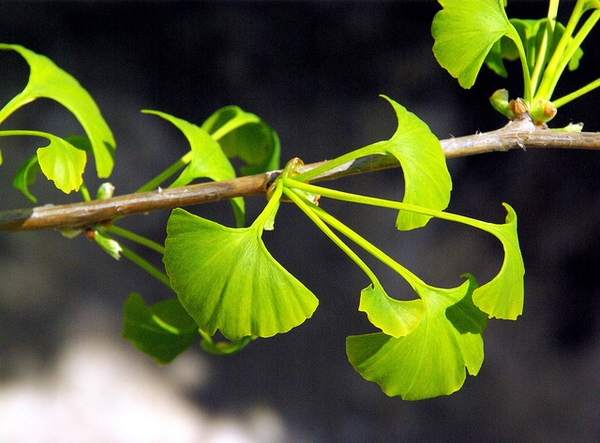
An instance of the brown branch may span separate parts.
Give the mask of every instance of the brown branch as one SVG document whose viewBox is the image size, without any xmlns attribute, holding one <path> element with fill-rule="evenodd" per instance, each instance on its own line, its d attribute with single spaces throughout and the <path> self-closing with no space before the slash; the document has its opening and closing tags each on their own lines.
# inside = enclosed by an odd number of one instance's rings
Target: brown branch
<svg viewBox="0 0 600 443">
<path fill-rule="evenodd" d="M 103 200 L 55 206 L 49 205 L 27 209 L 0 211 L 0 230 L 32 230 L 54 228 L 62 229 L 67 228 L 84 229 L 101 222 L 128 215 L 211 202 L 242 196 L 265 195 L 270 182 L 277 176 L 278 171 L 224 181 L 206 183 L 120 196 Z M 544 129 L 535 126 L 528 120 L 519 120 L 510 123 L 499 130 L 441 141 L 446 157 L 451 158 L 497 151 L 506 151 L 517 148 L 523 149 L 534 148 L 591 149 L 600 150 L 600 133 L 563 132 Z M 314 181 L 330 180 L 350 175 L 400 166 L 393 156 L 380 155 L 364 158 L 345 164 L 318 177 Z M 322 162 L 304 166 L 308 170 L 322 164 Z"/>
<path fill-rule="evenodd" d="M 498 151 L 506 151 L 517 148 L 525 149 L 532 148 L 586 149 L 600 150 L 600 134 L 589 132 L 571 132 L 551 130 L 536 126 L 528 119 L 510 121 L 506 126 L 498 130 L 457 138 L 440 141 L 447 158 L 451 158 Z"/>
</svg>

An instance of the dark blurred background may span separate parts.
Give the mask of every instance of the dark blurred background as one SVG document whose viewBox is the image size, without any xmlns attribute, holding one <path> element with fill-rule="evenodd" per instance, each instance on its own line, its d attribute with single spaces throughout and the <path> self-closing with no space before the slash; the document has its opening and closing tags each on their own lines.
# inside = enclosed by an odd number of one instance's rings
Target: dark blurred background
<svg viewBox="0 0 600 443">
<path fill-rule="evenodd" d="M 505 217 L 501 202 L 509 202 L 518 212 L 521 244 L 527 271 L 524 315 L 516 322 L 490 321 L 485 337 L 486 357 L 481 373 L 452 396 L 417 402 L 385 397 L 377 385 L 363 380 L 345 359 L 345 336 L 372 330 L 357 308 L 360 290 L 369 283 L 362 273 L 292 206 L 281 209 L 276 230 L 264 237 L 274 256 L 317 293 L 321 305 L 311 320 L 287 334 L 256 342 L 237 355 L 225 358 L 205 355 L 197 347 L 161 368 L 121 339 L 121 305 L 130 292 L 139 292 L 149 303 L 173 296 L 125 259 L 118 263 L 82 236 L 69 241 L 56 232 L 0 233 L 0 442 L 230 442 L 593 442 L 600 436 L 600 354 L 598 330 L 600 290 L 600 153 L 564 150 L 530 150 L 489 154 L 448 161 L 455 185 L 449 210 L 498 223 Z M 505 122 L 486 102 L 493 91 L 506 86 L 515 97 L 523 89 L 518 67 L 511 64 L 507 81 L 484 69 L 475 87 L 465 91 L 434 61 L 429 24 L 439 7 L 435 1 L 359 2 L 0 2 L 0 42 L 21 44 L 47 56 L 78 79 L 97 101 L 117 140 L 116 168 L 111 178 L 118 194 L 131 193 L 186 152 L 188 144 L 173 126 L 157 117 L 139 114 L 140 109 L 157 109 L 198 124 L 217 109 L 233 103 L 260 116 L 277 130 L 282 142 L 282 162 L 297 155 L 307 162 L 324 160 L 392 135 L 396 124 L 392 110 L 377 94 L 385 93 L 422 118 L 441 139 L 495 129 Z M 432 284 L 457 285 L 463 272 L 474 272 L 482 282 L 496 273 L 501 257 L 499 245 L 477 232 L 437 221 L 416 233 L 400 234 L 393 229 L 394 214 L 358 210 L 347 205 L 322 202 L 326 208 L 360 230 Z M 65 135 L 82 132 L 68 112 L 50 101 L 40 100 L 15 113 L 2 128 L 33 128 Z M 3 164 L 0 168 L 0 210 L 32 205 L 9 185 L 20 164 L 39 147 L 31 138 L 2 138 Z M 394 170 L 338 180 L 337 187 L 372 195 L 402 198 L 401 172 Z M 16 53 L 0 51 L 0 103 L 5 103 L 27 83 L 28 67 Z M 565 75 L 558 97 L 600 76 L 598 30 L 583 45 L 585 53 L 579 71 Z M 553 127 L 583 121 L 587 131 L 599 131 L 598 90 L 560 110 Z M 121 225 L 162 242 L 168 211 L 121 220 Z M 529 18 L 544 17 L 547 1 L 510 1 L 508 15 Z M 39 179 L 32 189 L 41 204 L 77 200 L 77 196 L 63 196 Z M 195 213 L 232 224 L 231 208 L 225 203 L 192 208 Z M 407 286 L 381 268 L 387 291 L 406 297 Z M 263 198 L 249 199 L 250 218 L 262 208 Z M 560 16 L 564 22 L 574 2 L 563 2 Z M 89 187 L 93 192 L 99 182 L 88 172 Z"/>
</svg>

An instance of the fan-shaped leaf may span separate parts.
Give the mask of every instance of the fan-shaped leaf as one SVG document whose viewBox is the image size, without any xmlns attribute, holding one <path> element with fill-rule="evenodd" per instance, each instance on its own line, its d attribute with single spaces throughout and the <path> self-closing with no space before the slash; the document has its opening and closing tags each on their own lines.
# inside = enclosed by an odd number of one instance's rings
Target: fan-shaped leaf
<svg viewBox="0 0 600 443">
<path fill-rule="evenodd" d="M 176 180 L 169 187 L 185 186 L 195 179 L 200 178 L 208 178 L 214 181 L 226 180 L 235 178 L 235 171 L 233 167 L 218 142 L 214 140 L 208 132 L 200 127 L 186 121 L 160 111 L 144 110 L 142 112 L 159 116 L 175 125 L 185 136 L 190 144 L 192 155 L 191 161 Z M 243 198 L 238 197 L 231 199 L 238 224 L 238 226 L 242 226 L 245 212 Z"/>
<path fill-rule="evenodd" d="M 139 294 L 131 293 L 123 306 L 124 315 L 123 332 L 123 338 L 129 341 L 138 349 L 152 357 L 160 363 L 168 363 L 192 345 L 199 335 L 197 325 L 176 299 L 166 300 L 150 306 L 146 305 L 142 298 Z"/>
<path fill-rule="evenodd" d="M 65 140 L 50 134 L 44 134 L 51 143 L 47 146 L 42 148 L 38 148 L 37 153 L 40 168 L 46 177 L 54 182 L 56 187 L 66 193 L 69 193 L 74 190 L 78 191 L 83 181 L 83 173 L 85 168 L 87 157 L 85 152 L 76 148 Z"/>
<path fill-rule="evenodd" d="M 265 337 L 288 331 L 311 317 L 318 304 L 316 296 L 287 271 L 270 255 L 261 239 L 263 219 L 258 219 L 251 227 L 239 229 L 229 228 L 194 215 L 181 209 L 175 209 L 170 216 L 167 226 L 164 261 L 173 288 L 177 293 L 181 303 L 198 324 L 202 330 L 213 336 L 217 329 L 230 340 L 237 340 L 250 335 Z"/>
<path fill-rule="evenodd" d="M 246 165 L 241 168 L 242 175 L 251 175 L 278 169 L 280 158 L 280 142 L 276 132 L 256 115 L 244 111 L 236 106 L 227 106 L 216 111 L 202 124 L 202 128 L 218 140 L 223 150 L 229 158 L 239 157 Z"/>
<path fill-rule="evenodd" d="M 452 186 L 451 178 L 447 168 L 445 157 L 439 141 L 426 124 L 415 115 L 399 104 L 387 97 L 383 96 L 393 107 L 398 120 L 398 128 L 394 134 L 389 140 L 376 143 L 354 151 L 355 157 L 377 154 L 388 154 L 396 157 L 401 166 L 405 182 L 405 190 L 403 202 L 432 209 L 441 210 L 445 209 L 449 203 Z M 396 228 L 403 230 L 409 230 L 424 226 L 431 217 L 406 211 L 400 211 L 396 221 Z"/>
<path fill-rule="evenodd" d="M 29 80 L 24 90 L 12 99 L 0 112 L 0 122 L 22 106 L 39 98 L 47 98 L 57 101 L 69 110 L 77 119 L 84 129 L 91 142 L 95 158 L 97 173 L 98 177 L 103 178 L 110 176 L 114 165 L 113 157 L 115 142 L 111 131 L 101 114 L 95 102 L 86 90 L 72 76 L 61 69 L 46 57 L 29 50 L 19 45 L 0 44 L 0 50 L 13 50 L 19 53 L 26 60 L 30 67 L 30 73 Z M 48 156 L 47 161 L 51 160 Z"/>
<path fill-rule="evenodd" d="M 457 79 L 463 88 L 469 88 L 474 84 L 481 67 L 492 47 L 502 37 L 507 34 L 512 40 L 517 41 L 519 36 L 507 17 L 504 8 L 505 0 L 438 0 L 443 9 L 435 15 L 432 25 L 432 34 L 435 40 L 433 51 L 436 58 L 441 66 L 449 71 L 451 75 Z"/>
<path fill-rule="evenodd" d="M 382 95 L 392 106 L 395 112 L 398 122 L 397 130 L 389 140 L 377 142 L 338 157 L 317 167 L 298 175 L 295 179 L 301 182 L 308 181 L 338 166 L 364 157 L 380 155 L 390 155 L 395 157 L 400 164 L 404 177 L 404 194 L 403 203 L 435 210 L 442 210 L 446 208 L 449 202 L 452 185 L 451 178 L 447 168 L 445 156 L 439 141 L 426 124 L 415 115 L 393 100 Z M 404 210 L 400 210 L 396 222 L 396 227 L 401 230 L 409 230 L 422 227 L 431 219 L 430 215 Z"/>
<path fill-rule="evenodd" d="M 193 180 L 197 178 L 209 178 L 214 181 L 225 180 L 235 178 L 235 172 L 230 162 L 218 143 L 203 129 L 191 123 L 160 111 L 144 110 L 142 112 L 159 116 L 175 125 L 185 136 L 190 144 L 192 155 L 192 160 L 179 177 L 172 183 L 170 187 L 175 187 L 187 185 Z"/>
<path fill-rule="evenodd" d="M 471 294 L 477 283 L 472 276 L 458 288 L 442 289 L 425 286 L 420 289 L 420 295 L 427 309 L 416 329 L 405 336 L 397 338 L 381 333 L 347 337 L 347 352 L 349 360 L 356 370 L 366 379 L 378 383 L 386 394 L 392 396 L 399 395 L 406 400 L 416 400 L 451 394 L 462 387 L 468 371 L 472 376 L 478 373 L 484 358 L 482 333 L 485 328 L 487 317 L 474 306 L 471 300 Z"/>
<path fill-rule="evenodd" d="M 499 273 L 489 282 L 476 289 L 473 295 L 474 304 L 491 317 L 514 320 L 522 313 L 524 298 L 524 282 L 523 278 L 525 271 L 517 234 L 517 217 L 514 209 L 507 204 L 504 204 L 507 214 L 505 224 L 496 224 L 480 222 L 472 225 L 495 235 L 501 241 L 504 251 L 504 259 Z"/>
<path fill-rule="evenodd" d="M 418 325 L 425 313 L 425 305 L 422 300 L 418 299 L 407 301 L 394 299 L 388 296 L 381 285 L 377 284 L 372 284 L 361 292 L 359 310 L 366 313 L 371 323 L 380 329 L 386 334 L 395 337 L 400 337 L 408 334 L 414 330 Z"/>
</svg>

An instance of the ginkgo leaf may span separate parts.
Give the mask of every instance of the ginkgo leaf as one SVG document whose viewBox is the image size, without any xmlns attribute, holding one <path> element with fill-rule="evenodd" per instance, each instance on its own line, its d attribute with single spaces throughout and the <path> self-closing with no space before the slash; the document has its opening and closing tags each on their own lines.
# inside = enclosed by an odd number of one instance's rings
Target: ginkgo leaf
<svg viewBox="0 0 600 443">
<path fill-rule="evenodd" d="M 19 45 L 5 44 L 0 44 L 0 50 L 13 50 L 19 53 L 30 66 L 30 73 L 29 80 L 23 91 L 15 96 L 0 112 L 0 122 L 4 121 L 7 117 L 22 106 L 39 98 L 48 98 L 56 101 L 68 109 L 77 119 L 90 139 L 93 149 L 98 177 L 103 178 L 110 176 L 114 163 L 113 157 L 115 146 L 115 142 L 111 131 L 101 114 L 99 109 L 92 97 L 72 76 L 57 66 L 48 58 L 23 47 Z M 47 161 L 51 161 L 48 156 Z"/>
<path fill-rule="evenodd" d="M 9 130 L 0 132 L 0 137 L 7 136 L 29 136 L 45 138 L 49 141 L 49 145 L 38 149 L 36 155 L 29 158 L 20 168 L 13 181 L 13 186 L 20 191 L 32 201 L 36 203 L 36 198 L 29 192 L 29 186 L 35 182 L 37 172 L 41 171 L 48 179 L 54 181 L 56 187 L 66 193 L 79 190 L 83 182 L 83 175 L 87 161 L 86 151 L 78 148 L 85 145 L 84 138 L 71 136 L 64 139 L 45 132 L 24 130 Z M 76 145 L 70 142 L 74 141 Z"/>
<path fill-rule="evenodd" d="M 233 179 L 236 175 L 233 167 L 218 142 L 214 140 L 208 132 L 200 127 L 186 121 L 160 111 L 144 110 L 143 113 L 157 115 L 170 122 L 174 125 L 182 132 L 189 142 L 192 154 L 191 162 L 186 167 L 180 175 L 169 187 L 185 186 L 197 178 L 208 178 L 214 181 Z M 240 197 L 231 199 L 239 226 L 243 225 L 244 211 L 244 200 Z"/>
<path fill-rule="evenodd" d="M 393 106 L 398 122 L 397 130 L 389 140 L 378 142 L 352 152 L 355 157 L 377 154 L 384 154 L 393 155 L 400 163 L 404 177 L 405 187 L 403 202 L 432 209 L 441 210 L 445 209 L 449 203 L 452 186 L 451 178 L 447 168 L 445 157 L 439 141 L 424 122 L 401 105 L 386 96 L 382 96 Z M 396 228 L 403 230 L 410 230 L 424 226 L 432 217 L 407 211 L 400 211 L 396 221 Z"/>
<path fill-rule="evenodd" d="M 501 37 L 507 35 L 514 41 L 519 41 L 519 36 L 506 15 L 504 0 L 438 0 L 443 9 L 434 16 L 431 32 L 434 38 L 433 52 L 440 65 L 447 70 L 453 77 L 457 78 L 462 88 L 470 88 L 474 84 L 481 67 L 492 47 Z"/>
<path fill-rule="evenodd" d="M 510 19 L 511 24 L 514 26 L 518 33 L 522 42 L 530 71 L 532 71 L 539 55 L 543 38 L 548 22 L 547 18 L 537 20 L 527 19 Z M 519 55 L 515 43 L 510 39 L 506 37 L 502 37 L 492 48 L 485 61 L 487 66 L 499 75 L 506 77 L 507 73 L 503 61 L 505 59 L 511 61 L 518 59 Z M 554 53 L 559 42 L 565 31 L 565 26 L 556 21 L 554 28 L 551 41 L 546 48 L 544 64 L 546 64 L 550 55 Z M 583 51 L 579 46 L 571 57 L 568 67 L 572 71 L 578 68 L 580 59 L 583 55 Z"/>
<path fill-rule="evenodd" d="M 218 141 L 228 158 L 239 157 L 246 165 L 241 167 L 241 174 L 246 175 L 251 175 L 279 169 L 280 153 L 280 141 L 276 132 L 256 115 L 246 112 L 236 106 L 228 106 L 215 111 L 201 126 Z"/>
<path fill-rule="evenodd" d="M 384 392 L 390 396 L 400 395 L 404 400 L 416 400 L 451 394 L 461 388 L 466 378 L 466 372 L 474 376 L 478 373 L 484 358 L 482 333 L 485 329 L 487 318 L 472 304 L 471 295 L 477 284 L 472 276 L 460 286 L 450 289 L 424 287 L 420 294 L 427 310 L 414 330 L 405 336 L 396 338 L 384 333 L 378 333 L 347 337 L 347 353 L 350 363 L 366 379 L 378 383 Z"/>
<path fill-rule="evenodd" d="M 139 294 L 131 293 L 123 306 L 124 317 L 123 324 L 123 338 L 131 342 L 136 348 L 152 357 L 159 363 L 168 363 L 192 345 L 199 336 L 198 326 L 176 299 L 167 300 L 148 306 Z"/>
<path fill-rule="evenodd" d="M 396 337 L 400 337 L 406 335 L 414 330 L 418 325 L 425 313 L 425 305 L 421 299 L 410 300 L 408 301 L 394 299 L 388 296 L 384 289 L 380 284 L 375 283 L 362 290 L 360 299 L 359 310 L 366 313 L 371 323 L 387 334 Z"/>
<path fill-rule="evenodd" d="M 29 186 L 35 183 L 37 173 L 40 169 L 37 155 L 34 155 L 24 162 L 17 172 L 13 180 L 13 187 L 21 191 L 28 199 L 34 203 L 37 203 L 37 198 L 30 193 Z"/>
<path fill-rule="evenodd" d="M 187 185 L 193 180 L 197 178 L 209 178 L 215 181 L 225 180 L 235 178 L 235 172 L 230 162 L 218 143 L 212 138 L 208 132 L 198 126 L 184 120 L 159 111 L 147 110 L 142 110 L 143 113 L 156 115 L 170 122 L 178 128 L 185 136 L 190 144 L 192 155 L 192 160 L 177 179 L 172 183 L 170 187 L 175 187 Z"/>
<path fill-rule="evenodd" d="M 74 190 L 78 191 L 83 181 L 83 173 L 85 168 L 87 157 L 85 152 L 76 148 L 65 140 L 50 134 L 43 135 L 50 141 L 50 145 L 37 149 L 37 156 L 40 168 L 46 177 L 54 182 L 56 187 L 66 193 L 69 193 Z"/>
<path fill-rule="evenodd" d="M 212 336 L 218 329 L 229 340 L 238 340 L 247 336 L 269 337 L 279 333 L 286 332 L 302 323 L 314 313 L 319 301 L 306 287 L 279 264 L 268 252 L 261 238 L 264 220 L 259 218 L 248 228 L 230 228 L 194 215 L 181 209 L 174 209 L 168 221 L 163 261 L 172 286 L 182 304 L 203 331 Z"/>
<path fill-rule="evenodd" d="M 400 164 L 404 178 L 404 192 L 403 203 L 430 209 L 439 210 L 445 209 L 449 203 L 452 186 L 451 178 L 447 168 L 445 156 L 439 141 L 426 124 L 414 114 L 387 96 L 380 95 L 392 105 L 398 121 L 398 126 L 392 137 L 388 140 L 377 142 L 340 156 L 317 167 L 301 173 L 293 178 L 301 182 L 306 182 L 338 166 L 365 157 L 380 155 L 390 155 L 395 157 Z M 432 216 L 426 214 L 401 209 L 396 220 L 396 227 L 400 230 L 409 230 L 425 226 Z"/>
<path fill-rule="evenodd" d="M 489 282 L 476 289 L 473 295 L 474 304 L 491 317 L 514 320 L 522 314 L 524 298 L 524 280 L 525 268 L 520 250 L 517 232 L 517 216 L 513 208 L 505 203 L 504 206 L 507 211 L 506 222 L 502 224 L 495 224 L 476 221 L 472 225 L 493 234 L 501 241 L 504 251 L 504 259 L 499 273 Z"/>
</svg>

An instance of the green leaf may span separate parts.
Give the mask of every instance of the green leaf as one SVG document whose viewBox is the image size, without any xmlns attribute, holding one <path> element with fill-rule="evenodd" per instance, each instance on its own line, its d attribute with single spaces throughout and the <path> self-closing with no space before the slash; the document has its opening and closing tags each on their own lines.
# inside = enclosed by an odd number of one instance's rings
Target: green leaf
<svg viewBox="0 0 600 443">
<path fill-rule="evenodd" d="M 276 132 L 256 115 L 246 112 L 236 106 L 228 106 L 215 111 L 201 126 L 218 141 L 228 158 L 239 157 L 246 165 L 241 168 L 242 175 L 251 175 L 279 169 L 280 153 L 280 142 Z"/>
<path fill-rule="evenodd" d="M 487 318 L 473 304 L 471 300 L 472 291 L 478 285 L 472 276 L 458 288 L 444 289 L 423 286 L 419 291 L 427 310 L 416 328 L 406 336 L 395 338 L 384 333 L 378 333 L 347 337 L 347 354 L 350 362 L 365 379 L 378 383 L 384 392 L 390 396 L 400 395 L 404 400 L 416 400 L 451 394 L 461 388 L 466 378 L 466 372 L 474 376 L 478 373 L 484 358 L 482 333 L 485 329 Z"/>
<path fill-rule="evenodd" d="M 163 364 L 168 363 L 192 345 L 198 337 L 198 326 L 176 299 L 163 301 L 148 307 L 139 294 L 131 293 L 123 306 L 124 316 L 122 337 L 131 342 L 136 348 L 152 357 L 158 362 Z"/>
<path fill-rule="evenodd" d="M 517 216 L 513 208 L 504 203 L 507 213 L 505 224 L 496 224 L 480 222 L 472 223 L 472 226 L 478 227 L 494 235 L 501 241 L 504 251 L 504 259 L 499 273 L 489 282 L 476 289 L 473 295 L 474 304 L 491 317 L 514 320 L 522 314 L 524 298 L 524 282 L 523 278 L 525 273 L 524 264 L 520 250 L 517 232 Z"/>
<path fill-rule="evenodd" d="M 4 121 L 7 117 L 22 106 L 39 98 L 48 98 L 56 101 L 68 109 L 77 119 L 90 139 L 94 153 L 98 177 L 103 178 L 110 176 L 114 163 L 113 158 L 115 143 L 112 133 L 95 102 L 86 90 L 72 76 L 61 69 L 45 56 L 37 54 L 19 45 L 0 44 L 0 50 L 14 50 L 22 56 L 30 66 L 30 73 L 29 80 L 24 90 L 12 99 L 0 112 L 0 122 Z"/>
<path fill-rule="evenodd" d="M 425 305 L 421 299 L 417 299 L 408 301 L 398 300 L 389 297 L 381 285 L 376 282 L 361 291 L 359 310 L 366 313 L 371 323 L 382 330 L 386 334 L 396 337 L 400 337 L 408 334 L 416 328 L 424 315 L 426 310 Z"/>
<path fill-rule="evenodd" d="M 192 155 L 191 161 L 181 174 L 169 187 L 185 186 L 195 179 L 200 178 L 208 178 L 214 181 L 218 181 L 232 179 L 236 177 L 235 171 L 227 157 L 224 153 L 219 143 L 215 141 L 207 131 L 191 123 L 162 112 L 149 110 L 144 110 L 143 113 L 157 115 L 170 122 L 178 128 L 184 135 L 190 144 Z M 244 210 L 244 200 L 240 196 L 231 200 L 238 221 L 243 218 Z"/>
<path fill-rule="evenodd" d="M 218 142 L 213 139 L 207 131 L 191 123 L 162 112 L 150 110 L 143 110 L 142 113 L 157 115 L 170 122 L 178 128 L 185 136 L 189 142 L 192 153 L 192 160 L 182 173 L 169 187 L 185 186 L 193 180 L 197 178 L 208 178 L 215 181 L 226 180 L 235 178 L 235 172 L 230 162 L 222 150 Z"/>
<path fill-rule="evenodd" d="M 389 140 L 377 142 L 338 157 L 293 178 L 299 182 L 306 182 L 326 172 L 353 160 L 374 155 L 392 155 L 399 161 L 404 177 L 404 194 L 403 203 L 441 211 L 446 208 L 449 202 L 452 185 L 451 178 L 447 168 L 445 156 L 439 141 L 426 124 L 415 115 L 388 97 L 381 95 L 393 106 L 398 122 L 398 128 Z M 400 210 L 396 222 L 396 227 L 401 230 L 410 230 L 424 226 L 431 219 L 430 215 L 408 211 Z"/>
<path fill-rule="evenodd" d="M 516 52 L 516 47 L 512 41 L 503 37 L 494 43 L 485 60 L 486 66 L 498 75 L 504 78 L 508 78 L 508 74 L 503 61 L 505 59 L 511 61 L 518 59 L 518 52 Z M 514 53 L 516 53 L 516 57 L 514 57 Z"/>
<path fill-rule="evenodd" d="M 31 158 L 19 169 L 13 182 L 14 186 L 19 189 L 29 198 L 35 201 L 35 197 L 29 193 L 28 188 L 35 180 L 35 174 L 39 168 L 49 180 L 54 181 L 56 187 L 66 193 L 79 190 L 83 182 L 83 174 L 87 160 L 86 152 L 74 146 L 67 140 L 72 139 L 79 144 L 79 139 L 68 138 L 64 139 L 45 132 L 24 130 L 0 131 L 0 137 L 9 136 L 29 136 L 45 138 L 49 141 L 48 146 L 38 149 L 36 156 Z"/>
<path fill-rule="evenodd" d="M 444 9 L 435 14 L 432 25 L 432 32 L 435 42 L 433 48 L 434 54 L 440 65 L 447 70 L 453 77 L 457 78 L 462 88 L 470 88 L 474 83 L 484 61 L 495 43 L 503 36 L 507 35 L 513 40 L 518 40 L 519 36 L 507 17 L 504 8 L 506 3 L 502 0 L 438 0 Z"/>
<path fill-rule="evenodd" d="M 510 19 L 511 24 L 515 27 L 523 44 L 529 68 L 532 71 L 537 60 L 544 35 L 548 22 L 547 18 L 537 20 L 525 19 Z M 506 37 L 502 37 L 493 47 L 485 61 L 489 68 L 501 76 L 506 77 L 507 72 L 504 66 L 503 59 L 513 61 L 519 59 L 519 54 L 515 43 L 510 39 Z M 547 64 L 551 55 L 553 54 L 565 30 L 565 26 L 556 21 L 552 40 L 548 46 L 544 57 L 543 66 Z M 569 66 L 569 70 L 573 71 L 579 66 L 579 62 L 584 53 L 579 47 L 570 59 Z M 570 43 L 573 39 L 569 39 Z"/>
<path fill-rule="evenodd" d="M 48 146 L 37 149 L 37 156 L 41 170 L 48 179 L 54 181 L 56 187 L 67 194 L 74 190 L 78 191 L 83 182 L 83 173 L 85 168 L 87 157 L 85 152 L 76 148 L 65 140 L 50 134 L 43 134 L 51 142 Z"/>
<path fill-rule="evenodd" d="M 432 209 L 441 210 L 445 209 L 449 203 L 452 184 L 451 178 L 447 168 L 445 157 L 439 141 L 426 124 L 415 115 L 402 106 L 386 96 L 382 96 L 392 105 L 398 120 L 397 130 L 389 140 L 378 142 L 352 152 L 348 155 L 353 158 L 377 154 L 384 154 L 393 155 L 400 163 L 404 177 L 405 187 L 403 202 L 410 204 Z M 400 211 L 396 221 L 396 228 L 403 230 L 409 230 L 424 226 L 432 217 L 407 211 Z"/>
<path fill-rule="evenodd" d="M 17 172 L 13 181 L 13 186 L 24 194 L 28 199 L 34 203 L 37 203 L 37 198 L 29 192 L 29 186 L 35 183 L 37 173 L 40 169 L 37 155 L 34 155 L 27 160 L 20 168 Z"/>
<path fill-rule="evenodd" d="M 163 260 L 172 285 L 182 304 L 202 330 L 212 336 L 218 329 L 227 338 L 234 341 L 249 336 L 267 337 L 286 332 L 304 322 L 316 309 L 318 301 L 311 291 L 287 271 L 270 255 L 261 239 L 264 217 L 260 217 L 248 228 L 229 228 L 194 215 L 181 209 L 174 209 L 167 223 L 167 235 Z"/>
</svg>

